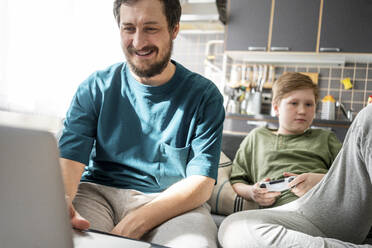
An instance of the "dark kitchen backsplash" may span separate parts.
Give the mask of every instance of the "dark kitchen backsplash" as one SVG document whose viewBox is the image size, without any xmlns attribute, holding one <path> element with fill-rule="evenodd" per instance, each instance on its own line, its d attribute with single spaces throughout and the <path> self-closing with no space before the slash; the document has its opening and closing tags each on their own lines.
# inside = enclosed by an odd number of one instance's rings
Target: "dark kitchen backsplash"
<svg viewBox="0 0 372 248">
<path fill-rule="evenodd" d="M 372 63 L 347 63 L 343 66 L 330 66 L 318 65 L 304 66 L 300 64 L 296 65 L 275 65 L 275 70 L 276 78 L 286 71 L 307 72 L 314 72 L 319 73 L 318 83 L 320 91 L 320 100 L 327 95 L 331 95 L 337 100 L 343 103 L 346 109 L 351 109 L 356 113 L 366 106 L 369 95 L 372 95 Z M 180 33 L 177 38 L 174 44 L 173 55 L 172 57 L 189 69 L 204 75 L 204 62 L 206 58 L 206 45 L 209 40 L 224 40 L 224 34 L 220 33 L 208 33 L 204 34 L 198 33 Z M 216 58 L 215 63 L 218 67 L 222 68 L 223 49 L 223 45 L 215 46 L 214 54 Z M 346 90 L 340 80 L 349 77 L 353 85 L 352 89 Z M 336 113 L 336 120 L 346 120 L 339 109 Z M 269 106 L 267 105 L 262 108 L 265 114 L 269 112 Z M 320 106 L 318 106 L 317 116 L 320 117 Z"/>
</svg>

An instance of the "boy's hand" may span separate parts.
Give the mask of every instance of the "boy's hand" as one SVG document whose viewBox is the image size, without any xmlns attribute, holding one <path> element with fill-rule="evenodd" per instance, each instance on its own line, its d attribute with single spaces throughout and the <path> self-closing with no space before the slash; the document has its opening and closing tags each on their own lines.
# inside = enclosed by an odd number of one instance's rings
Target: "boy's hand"
<svg viewBox="0 0 372 248">
<path fill-rule="evenodd" d="M 323 178 L 325 174 L 317 173 L 304 173 L 299 175 L 292 173 L 288 173 L 286 172 L 282 174 L 286 177 L 291 176 L 296 176 L 296 178 L 289 183 L 289 186 L 292 187 L 291 191 L 296 195 L 299 197 L 303 196 L 306 193 L 312 188 Z"/>
<path fill-rule="evenodd" d="M 268 192 L 268 189 L 259 187 L 259 183 L 255 183 L 257 184 L 254 184 L 249 193 L 248 193 L 251 199 L 256 202 L 261 206 L 269 206 L 273 205 L 276 201 L 277 197 L 279 197 L 281 193 L 282 192 Z M 266 181 L 270 181 L 269 177 L 264 180 Z"/>
</svg>

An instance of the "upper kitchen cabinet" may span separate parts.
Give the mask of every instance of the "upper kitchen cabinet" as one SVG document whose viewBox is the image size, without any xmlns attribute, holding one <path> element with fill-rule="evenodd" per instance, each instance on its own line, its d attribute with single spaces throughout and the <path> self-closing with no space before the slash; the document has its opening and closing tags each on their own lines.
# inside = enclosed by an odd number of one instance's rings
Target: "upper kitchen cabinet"
<svg viewBox="0 0 372 248">
<path fill-rule="evenodd" d="M 267 51 L 270 22 L 271 6 L 272 0 L 229 0 L 229 9 L 228 22 L 226 36 L 226 50 L 235 51 L 233 50 L 252 51 Z"/>
<path fill-rule="evenodd" d="M 372 53 L 372 0 L 324 0 L 322 20 L 322 25 L 320 39 L 320 45 L 319 52 L 340 52 L 363 53 Z"/>
<path fill-rule="evenodd" d="M 318 29 L 319 23 L 320 0 L 276 0 L 275 3 L 272 31 L 272 36 L 270 50 L 273 51 L 295 51 L 312 52 L 316 51 Z"/>
</svg>

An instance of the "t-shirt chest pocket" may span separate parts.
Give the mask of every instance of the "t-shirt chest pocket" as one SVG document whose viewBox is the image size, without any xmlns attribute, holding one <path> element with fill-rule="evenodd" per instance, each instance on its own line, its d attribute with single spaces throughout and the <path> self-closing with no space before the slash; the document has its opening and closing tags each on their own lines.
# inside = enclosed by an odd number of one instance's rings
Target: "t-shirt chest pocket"
<svg viewBox="0 0 372 248">
<path fill-rule="evenodd" d="M 177 148 L 161 142 L 160 147 L 159 159 L 160 173 L 160 183 L 163 184 L 170 185 L 186 177 L 186 168 L 188 160 L 191 145 L 185 147 Z"/>
</svg>

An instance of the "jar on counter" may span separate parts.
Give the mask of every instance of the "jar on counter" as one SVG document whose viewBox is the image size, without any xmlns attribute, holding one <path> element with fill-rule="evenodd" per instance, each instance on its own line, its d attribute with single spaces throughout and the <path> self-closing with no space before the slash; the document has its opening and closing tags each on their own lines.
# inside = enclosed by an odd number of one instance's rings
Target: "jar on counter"
<svg viewBox="0 0 372 248">
<path fill-rule="evenodd" d="M 335 120 L 335 114 L 336 102 L 332 95 L 327 95 L 322 99 L 321 118 L 322 119 L 331 120 Z"/>
</svg>

